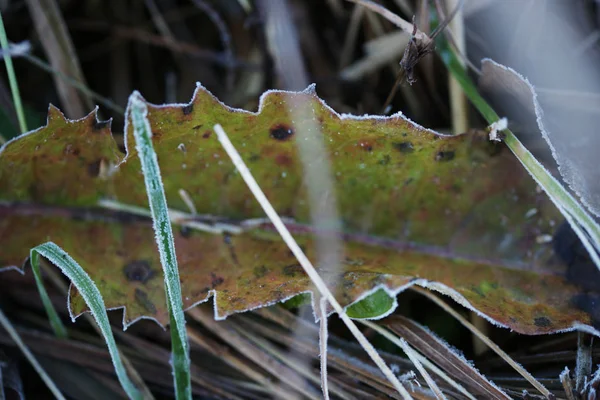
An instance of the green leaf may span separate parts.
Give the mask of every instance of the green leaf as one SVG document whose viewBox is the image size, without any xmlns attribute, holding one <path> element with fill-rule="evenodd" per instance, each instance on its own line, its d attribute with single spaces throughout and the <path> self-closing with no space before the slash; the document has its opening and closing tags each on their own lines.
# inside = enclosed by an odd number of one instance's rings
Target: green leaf
<svg viewBox="0 0 600 400">
<path fill-rule="evenodd" d="M 384 289 L 379 289 L 361 300 L 348 307 L 346 310 L 347 315 L 352 318 L 361 319 L 366 319 L 379 318 L 386 315 L 396 307 L 396 301 L 395 297 L 391 297 Z"/>
<path fill-rule="evenodd" d="M 187 217 L 212 229 L 203 231 L 175 228 L 174 236 L 184 309 L 216 296 L 216 318 L 265 306 L 313 289 L 308 278 L 270 224 L 255 219 L 265 217 L 211 130 L 216 123 L 221 123 L 276 210 L 287 219 L 288 228 L 312 260 L 315 255 L 310 214 L 297 147 L 294 127 L 302 121 L 293 121 L 288 109 L 300 101 L 309 107 L 328 148 L 343 229 L 344 261 L 335 276 L 328 276 L 328 266 L 315 266 L 326 281 L 335 282 L 334 293 L 344 307 L 364 297 L 364 293 L 384 287 L 395 294 L 416 283 L 443 292 L 499 324 L 523 333 L 538 334 L 597 324 L 591 307 L 596 292 L 566 279 L 570 267 L 552 243 L 564 219 L 505 145 L 491 143 L 483 131 L 448 137 L 423 128 L 398 115 L 387 117 L 339 116 L 316 96 L 313 89 L 298 93 L 271 91 L 262 96 L 258 114 L 226 107 L 200 86 L 189 105 L 148 106 L 148 115 L 169 209 L 178 211 L 179 224 L 188 207 L 180 192 L 186 192 L 200 215 Z M 109 124 L 97 121 L 94 113 L 79 121 L 67 121 L 57 109 L 50 107 L 47 126 L 9 142 L 0 151 L 0 238 L 3 244 L 0 267 L 21 265 L 30 248 L 46 240 L 53 240 L 78 260 L 98 285 L 108 308 L 126 306 L 125 324 L 144 316 L 166 325 L 169 321 L 160 260 L 149 218 L 134 213 L 100 208 L 100 199 L 147 209 L 148 200 L 130 122 L 126 133 L 127 154 L 122 154 L 112 137 Z M 71 310 L 75 316 L 87 309 L 78 292 L 71 292 Z"/>
<path fill-rule="evenodd" d="M 282 304 L 285 308 L 290 309 L 298 308 L 305 305 L 310 304 L 311 304 L 311 298 L 310 294 L 306 293 L 302 293 L 295 296 L 288 300 L 285 300 Z"/>
</svg>

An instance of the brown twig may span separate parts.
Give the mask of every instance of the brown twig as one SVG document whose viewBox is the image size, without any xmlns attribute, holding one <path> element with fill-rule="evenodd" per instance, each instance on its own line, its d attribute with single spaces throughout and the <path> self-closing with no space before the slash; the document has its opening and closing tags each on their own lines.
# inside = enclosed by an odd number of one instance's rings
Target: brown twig
<svg viewBox="0 0 600 400">
<path fill-rule="evenodd" d="M 398 86 L 404 78 L 410 84 L 415 83 L 414 73 L 414 69 L 421 59 L 435 50 L 435 39 L 446 27 L 460 9 L 464 0 L 461 0 L 457 5 L 449 17 L 444 20 L 429 36 L 418 29 L 414 15 L 413 18 L 411 36 L 400 63 L 401 70 L 383 107 L 384 111 L 386 110 L 394 96 Z M 376 12 L 405 31 L 408 23 L 400 17 L 381 6 L 366 0 L 347 0 L 358 3 Z"/>
<path fill-rule="evenodd" d="M 27 0 L 26 3 L 28 7 L 41 43 L 52 66 L 66 76 L 71 77 L 76 81 L 85 85 L 85 79 L 73 44 L 60 10 L 59 6 L 55 0 Z M 93 109 L 93 104 L 91 97 L 87 96 L 80 97 L 78 91 L 54 75 L 54 81 L 64 109 L 69 118 L 80 118 L 86 114 L 85 109 Z"/>
</svg>

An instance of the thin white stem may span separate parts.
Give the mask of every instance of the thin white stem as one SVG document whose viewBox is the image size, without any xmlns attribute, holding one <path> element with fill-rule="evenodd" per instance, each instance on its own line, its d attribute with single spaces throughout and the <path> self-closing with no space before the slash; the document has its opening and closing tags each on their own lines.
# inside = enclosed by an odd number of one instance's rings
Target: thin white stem
<svg viewBox="0 0 600 400">
<path fill-rule="evenodd" d="M 415 351 L 415 356 L 422 363 L 424 367 L 428 369 L 445 381 L 459 392 L 463 394 L 467 398 L 471 400 L 477 400 L 466 388 L 454 380 L 447 374 L 424 356 Z"/>
<path fill-rule="evenodd" d="M 184 189 L 179 189 L 178 193 L 188 208 L 191 214 L 196 215 L 197 215 L 197 211 L 193 201 L 190 196 L 188 192 Z"/>
<path fill-rule="evenodd" d="M 425 369 L 417 356 L 418 353 L 402 338 L 396 336 L 383 327 L 369 321 L 359 321 L 364 325 L 374 330 L 402 349 L 413 363 L 425 380 L 436 396 L 437 399 L 446 400 L 445 396 L 426 370 Z"/>
<path fill-rule="evenodd" d="M 383 373 L 401 395 L 405 399 L 412 399 L 412 397 L 366 338 L 354 323 L 346 314 L 329 289 L 283 223 L 280 217 L 266 197 L 248 169 L 221 126 L 218 124 L 214 126 L 214 130 L 220 142 L 251 191 L 277 230 L 322 296 L 325 297 L 360 344 Z"/>
<path fill-rule="evenodd" d="M 198 215 L 186 213 L 178 210 L 168 209 L 169 220 L 174 224 L 186 227 L 208 233 L 220 235 L 224 233 L 239 234 L 243 232 L 242 228 L 236 225 L 220 223 L 213 224 L 209 224 L 193 220 Z M 100 199 L 97 204 L 101 207 L 117 211 L 127 212 L 132 214 L 151 218 L 152 215 L 149 209 L 106 199 Z"/>
<path fill-rule="evenodd" d="M 382 16 L 394 24 L 399 28 L 404 31 L 412 34 L 414 27 L 412 23 L 405 20 L 388 10 L 384 7 L 370 0 L 348 0 L 351 2 L 359 4 Z M 414 36 L 415 38 L 424 42 L 425 43 L 432 41 L 426 34 L 419 30 L 417 30 Z"/>
<path fill-rule="evenodd" d="M 320 335 L 319 334 L 320 356 L 320 364 L 321 384 L 324 397 L 324 400 L 329 400 L 329 393 L 327 375 L 327 350 L 328 332 L 328 328 L 327 324 L 328 322 L 326 308 L 327 310 L 327 300 L 325 297 L 321 297 L 319 301 Z"/>
</svg>

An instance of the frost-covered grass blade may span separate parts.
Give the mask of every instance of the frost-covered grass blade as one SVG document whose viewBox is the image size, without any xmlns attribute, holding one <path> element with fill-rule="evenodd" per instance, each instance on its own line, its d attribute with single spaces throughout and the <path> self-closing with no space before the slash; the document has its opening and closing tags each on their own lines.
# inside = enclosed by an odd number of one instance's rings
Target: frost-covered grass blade
<svg viewBox="0 0 600 400">
<path fill-rule="evenodd" d="M 49 297 L 44 285 L 39 262 L 39 252 L 35 248 L 30 251 L 30 261 L 36 284 L 40 296 L 52 328 L 56 336 L 60 338 L 67 338 L 68 334 L 64 325 L 60 319 Z"/>
<path fill-rule="evenodd" d="M 132 399 L 142 399 L 143 397 L 139 390 L 135 386 L 127 375 L 126 370 L 119 353 L 111 328 L 108 318 L 104 301 L 97 287 L 93 281 L 80 265 L 55 243 L 47 242 L 32 249 L 30 254 L 32 266 L 36 275 L 36 282 L 40 279 L 39 274 L 39 268 L 33 266 L 39 266 L 39 257 L 40 255 L 46 258 L 60 269 L 69 279 L 77 289 L 85 301 L 97 323 L 103 335 L 108 347 L 117 377 L 127 395 Z"/>
<path fill-rule="evenodd" d="M 131 119 L 138 154 L 140 158 L 143 173 L 152 217 L 156 240 L 164 273 L 165 285 L 170 322 L 172 342 L 172 364 L 177 399 L 191 399 L 190 367 L 188 339 L 186 333 L 180 282 L 172 229 L 168 211 L 165 193 L 160 174 L 157 157 L 152 144 L 150 124 L 147 117 L 147 106 L 137 91 L 130 96 L 127 114 Z"/>
</svg>

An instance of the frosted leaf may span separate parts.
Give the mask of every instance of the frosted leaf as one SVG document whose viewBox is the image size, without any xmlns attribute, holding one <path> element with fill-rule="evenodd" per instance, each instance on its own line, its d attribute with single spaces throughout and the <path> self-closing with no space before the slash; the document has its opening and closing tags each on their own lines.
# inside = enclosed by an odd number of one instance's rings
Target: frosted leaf
<svg viewBox="0 0 600 400">
<path fill-rule="evenodd" d="M 512 127 L 519 138 L 547 167 L 552 168 L 555 159 L 562 178 L 579 197 L 584 205 L 596 216 L 600 216 L 600 172 L 596 154 L 600 147 L 600 115 L 597 111 L 600 100 L 600 80 L 597 73 L 597 66 L 600 60 L 597 54 L 582 47 L 587 37 L 593 33 L 590 26 L 580 23 L 580 14 L 567 2 L 533 2 L 525 10 L 519 2 L 504 1 L 495 3 L 477 13 L 477 22 L 468 27 L 486 45 L 483 54 L 472 54 L 473 57 L 490 57 L 496 61 L 483 60 L 480 82 L 481 89 L 491 100 L 496 111 L 507 116 Z M 546 144 L 539 140 L 541 134 Z M 515 27 L 509 30 L 507 26 Z"/>
</svg>

